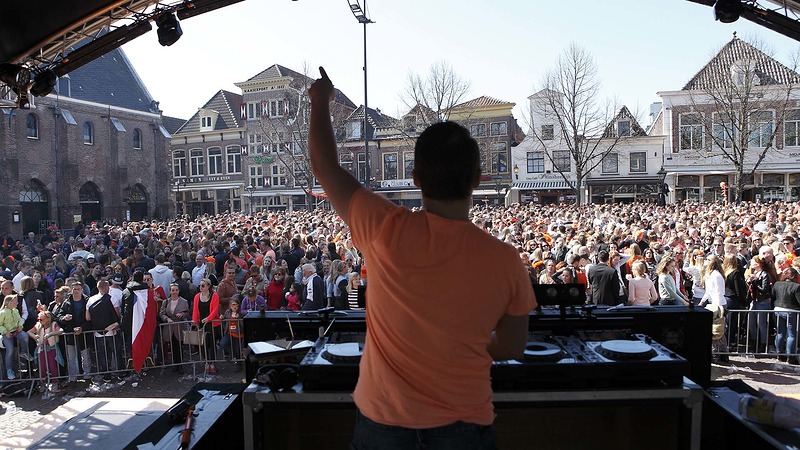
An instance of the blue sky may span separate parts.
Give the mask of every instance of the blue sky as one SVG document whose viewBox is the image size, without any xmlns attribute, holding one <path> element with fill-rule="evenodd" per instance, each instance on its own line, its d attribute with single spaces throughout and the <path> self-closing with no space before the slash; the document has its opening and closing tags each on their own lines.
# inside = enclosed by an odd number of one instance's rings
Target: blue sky
<svg viewBox="0 0 800 450">
<path fill-rule="evenodd" d="M 369 17 L 376 22 L 367 28 L 368 52 L 369 106 L 396 117 L 406 111 L 400 98 L 409 72 L 426 73 L 431 64 L 442 59 L 472 83 L 469 98 L 485 95 L 516 103 L 515 115 L 521 119 L 521 107 L 539 83 L 543 72 L 553 66 L 560 53 L 573 41 L 587 49 L 595 57 L 604 97 L 614 97 L 634 111 L 639 110 L 645 125 L 649 104 L 658 100 L 657 91 L 678 90 L 736 33 L 743 40 L 761 39 L 779 61 L 786 63 L 798 48 L 798 42 L 743 19 L 731 25 L 713 21 L 713 9 L 683 0 L 544 1 L 538 0 L 367 0 Z M 160 47 L 155 30 L 122 47 L 146 85 L 166 115 L 187 119 L 220 88 L 240 93 L 233 83 L 245 80 L 275 63 L 300 71 L 307 65 L 317 77 L 316 67 L 323 65 L 336 85 L 357 104 L 363 104 L 363 26 L 356 22 L 345 0 L 249 0 L 181 22 L 184 36 L 172 47 Z"/>
</svg>

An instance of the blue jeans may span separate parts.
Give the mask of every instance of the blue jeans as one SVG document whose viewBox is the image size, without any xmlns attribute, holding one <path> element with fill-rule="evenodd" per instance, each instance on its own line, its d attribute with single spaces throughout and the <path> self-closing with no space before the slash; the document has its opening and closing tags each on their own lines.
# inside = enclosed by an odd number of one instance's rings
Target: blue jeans
<svg viewBox="0 0 800 450">
<path fill-rule="evenodd" d="M 800 312 L 776 311 L 775 313 L 777 320 L 777 333 L 775 339 L 776 350 L 778 354 L 793 354 L 797 353 L 797 345 L 796 336 L 798 320 L 798 315 Z"/>
<path fill-rule="evenodd" d="M 766 352 L 769 337 L 768 332 L 768 326 L 770 315 L 769 313 L 749 313 L 748 333 L 749 345 L 758 347 L 750 350 L 757 353 L 761 351 Z M 772 310 L 771 301 L 752 301 L 750 311 L 763 311 Z"/>
<path fill-rule="evenodd" d="M 15 366 L 13 363 L 13 357 L 15 353 L 16 344 L 19 343 L 20 350 L 24 354 L 30 354 L 29 350 L 28 341 L 29 336 L 24 331 L 19 331 L 15 337 L 8 338 L 5 333 L 2 336 L 2 341 L 5 348 L 5 366 L 7 370 L 12 370 Z"/>
<path fill-rule="evenodd" d="M 439 450 L 490 450 L 495 449 L 495 442 L 494 427 L 467 423 L 461 421 L 440 427 L 425 429 L 411 429 L 403 427 L 384 425 L 371 420 L 358 411 L 353 440 L 350 446 L 351 450 L 389 450 L 412 449 Z"/>
</svg>

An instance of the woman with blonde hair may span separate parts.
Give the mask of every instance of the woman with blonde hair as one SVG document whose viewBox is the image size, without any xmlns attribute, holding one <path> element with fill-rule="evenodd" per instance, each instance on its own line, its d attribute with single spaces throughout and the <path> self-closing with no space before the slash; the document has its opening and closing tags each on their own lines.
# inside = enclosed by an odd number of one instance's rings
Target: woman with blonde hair
<svg viewBox="0 0 800 450">
<path fill-rule="evenodd" d="M 690 252 L 688 260 L 688 265 L 684 267 L 684 272 L 690 276 L 692 281 L 692 302 L 696 305 L 698 305 L 705 294 L 704 279 L 706 261 L 704 252 L 698 249 Z"/>
<path fill-rule="evenodd" d="M 33 328 L 28 331 L 28 335 L 36 341 L 40 373 L 46 373 L 47 386 L 51 392 L 58 392 L 60 389 L 57 380 L 59 373 L 59 366 L 63 366 L 65 362 L 63 355 L 58 345 L 59 337 L 62 333 L 61 328 L 55 320 L 53 315 L 50 311 L 44 310 L 38 313 L 37 318 L 37 322 Z"/>
<path fill-rule="evenodd" d="M 658 277 L 659 305 L 688 305 L 689 303 L 684 294 L 679 291 L 674 276 L 674 272 L 676 269 L 676 264 L 674 256 L 670 253 L 666 253 L 662 258 L 657 268 Z"/>
<path fill-rule="evenodd" d="M 337 309 L 348 309 L 347 290 L 347 284 L 349 280 L 348 276 L 345 272 L 345 266 L 343 261 L 338 259 L 331 262 L 331 271 L 329 276 L 327 279 L 331 290 L 330 292 L 328 306 L 333 306 Z"/>
<path fill-rule="evenodd" d="M 703 277 L 703 281 L 705 286 L 705 293 L 698 304 L 704 307 L 708 304 L 713 304 L 722 307 L 727 307 L 727 302 L 724 296 L 725 290 L 725 284 L 722 261 L 715 255 L 710 255 L 705 266 L 705 272 Z"/>
<path fill-rule="evenodd" d="M 633 277 L 629 280 L 628 299 L 628 304 L 634 306 L 649 306 L 657 302 L 658 295 L 653 282 L 646 276 L 647 272 L 647 268 L 644 261 L 640 260 L 633 263 L 631 269 Z"/>
</svg>

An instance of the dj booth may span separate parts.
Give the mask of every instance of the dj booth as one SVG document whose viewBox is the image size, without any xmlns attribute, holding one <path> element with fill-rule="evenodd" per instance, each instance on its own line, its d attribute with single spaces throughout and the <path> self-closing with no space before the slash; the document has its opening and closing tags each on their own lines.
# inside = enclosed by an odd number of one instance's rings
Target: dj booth
<svg viewBox="0 0 800 450">
<path fill-rule="evenodd" d="M 535 443 L 537 448 L 602 448 L 699 449 L 703 391 L 710 383 L 712 313 L 704 309 L 679 306 L 637 308 L 585 306 L 584 290 L 573 285 L 537 286 L 537 298 L 544 307 L 530 314 L 528 344 L 522 359 L 493 363 L 492 375 L 498 448 L 525 448 Z M 307 312 L 250 312 L 243 321 L 246 342 L 270 341 L 282 350 L 266 356 L 250 355 L 246 364 L 247 379 L 255 381 L 242 393 L 246 448 L 348 448 L 357 413 L 350 394 L 358 378 L 358 366 L 366 332 L 365 311 L 321 311 Z"/>
</svg>

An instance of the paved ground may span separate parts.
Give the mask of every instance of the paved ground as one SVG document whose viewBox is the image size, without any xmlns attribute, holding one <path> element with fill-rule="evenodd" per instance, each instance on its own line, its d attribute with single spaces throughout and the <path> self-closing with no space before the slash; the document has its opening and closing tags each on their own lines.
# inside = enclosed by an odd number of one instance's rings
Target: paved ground
<svg viewBox="0 0 800 450">
<path fill-rule="evenodd" d="M 29 427 L 37 427 L 40 420 L 71 399 L 81 397 L 148 398 L 176 399 L 182 396 L 197 382 L 233 383 L 245 382 L 243 372 L 237 371 L 231 362 L 217 366 L 219 370 L 217 374 L 203 379 L 202 365 L 197 365 L 198 373 L 193 375 L 189 366 L 186 374 L 178 375 L 168 369 L 152 369 L 140 376 L 132 376 L 124 380 L 106 384 L 79 383 L 79 388 L 52 396 L 45 396 L 36 393 L 29 400 L 25 397 L 0 398 L 0 442 L 7 437 L 21 432 Z M 733 357 L 728 364 L 712 364 L 712 377 L 717 380 L 741 379 L 756 389 L 763 388 L 776 394 L 800 397 L 800 366 L 791 366 L 771 358 Z M 0 448 L 8 448 L 1 443 Z"/>
</svg>

